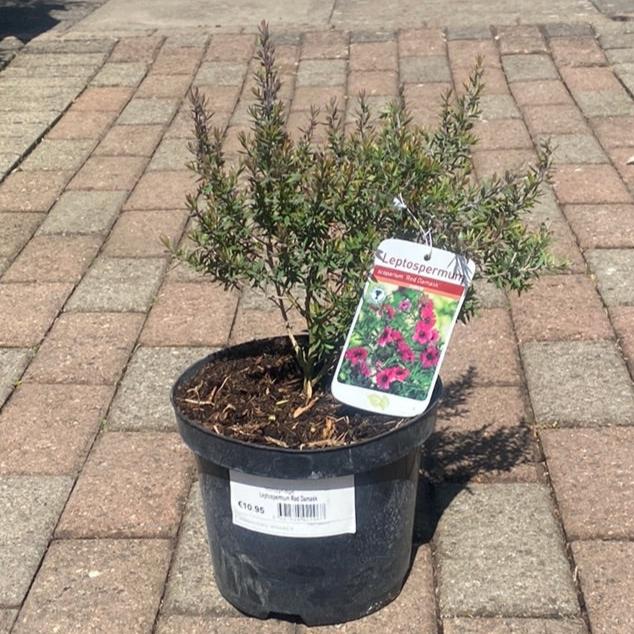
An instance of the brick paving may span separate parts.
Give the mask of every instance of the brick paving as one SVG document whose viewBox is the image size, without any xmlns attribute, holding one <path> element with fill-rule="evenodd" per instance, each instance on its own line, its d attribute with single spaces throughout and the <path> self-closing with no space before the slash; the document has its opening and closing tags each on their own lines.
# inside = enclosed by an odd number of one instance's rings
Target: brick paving
<svg viewBox="0 0 634 634">
<path fill-rule="evenodd" d="M 178 373 L 192 361 L 230 343 L 280 332 L 278 319 L 257 295 L 229 293 L 171 261 L 159 238 L 183 239 L 187 220 L 185 196 L 195 182 L 185 166 L 191 129 L 185 95 L 193 83 L 208 95 L 229 156 L 238 151 L 237 134 L 247 126 L 253 34 L 152 31 L 91 35 L 71 30 L 63 35 L 37 37 L 19 51 L 5 41 L 0 112 L 0 570 L 0 633 L 72 632 L 173 633 L 307 632 L 303 625 L 274 620 L 263 623 L 244 618 L 219 595 L 211 571 L 194 463 L 176 434 L 167 391 Z M 401 597 L 377 614 L 342 627 L 314 628 L 319 632 L 417 632 L 433 634 L 625 634 L 633 631 L 634 491 L 634 282 L 634 167 L 625 163 L 634 153 L 634 30 L 628 22 L 525 24 L 463 24 L 447 19 L 448 28 L 399 24 L 386 13 L 384 29 L 365 29 L 362 4 L 354 1 L 343 23 L 359 15 L 359 28 L 281 32 L 278 46 L 291 127 L 300 127 L 311 104 L 337 97 L 352 112 L 357 91 L 364 89 L 377 109 L 403 85 L 415 120 L 432 125 L 442 92 L 452 86 L 460 92 L 476 55 L 482 55 L 486 73 L 474 166 L 479 179 L 532 161 L 537 143 L 550 136 L 556 142 L 554 178 L 529 223 L 549 223 L 555 237 L 554 252 L 568 263 L 519 298 L 483 285 L 481 315 L 466 328 L 459 325 L 442 372 L 448 394 L 424 460 L 426 479 L 416 555 Z M 595 2 L 607 11 L 623 11 L 624 3 Z"/>
</svg>

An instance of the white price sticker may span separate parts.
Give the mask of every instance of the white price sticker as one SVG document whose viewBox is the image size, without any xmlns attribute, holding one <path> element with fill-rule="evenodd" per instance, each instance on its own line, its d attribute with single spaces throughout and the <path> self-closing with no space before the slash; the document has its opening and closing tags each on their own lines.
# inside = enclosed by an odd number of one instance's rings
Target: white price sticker
<svg viewBox="0 0 634 634">
<path fill-rule="evenodd" d="M 230 497 L 233 523 L 244 528 L 266 534 L 302 538 L 323 537 L 356 532 L 354 475 L 316 480 L 292 480 L 261 477 L 230 470 Z"/>
</svg>

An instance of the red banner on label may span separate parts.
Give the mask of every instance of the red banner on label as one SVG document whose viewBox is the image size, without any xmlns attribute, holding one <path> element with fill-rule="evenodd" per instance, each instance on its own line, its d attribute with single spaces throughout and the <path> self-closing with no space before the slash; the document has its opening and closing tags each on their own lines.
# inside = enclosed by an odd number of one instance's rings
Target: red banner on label
<svg viewBox="0 0 634 634">
<path fill-rule="evenodd" d="M 414 273 L 405 272 L 381 266 L 375 266 L 373 270 L 374 277 L 379 281 L 414 288 L 422 288 L 438 294 L 445 295 L 450 297 L 459 298 L 462 294 L 464 290 L 464 286 L 457 284 L 436 279 Z"/>
</svg>

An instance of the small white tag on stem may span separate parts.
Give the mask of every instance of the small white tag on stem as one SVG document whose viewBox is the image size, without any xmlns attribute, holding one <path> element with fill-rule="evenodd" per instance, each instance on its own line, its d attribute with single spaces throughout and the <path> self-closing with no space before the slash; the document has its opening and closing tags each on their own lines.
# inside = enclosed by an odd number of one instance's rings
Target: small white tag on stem
<svg viewBox="0 0 634 634">
<path fill-rule="evenodd" d="M 393 416 L 406 417 L 421 414 L 429 403 L 453 329 L 475 271 L 474 263 L 459 255 L 424 244 L 396 239 L 383 240 L 376 251 L 373 268 L 358 306 L 333 378 L 332 392 L 337 400 L 361 409 Z"/>
</svg>

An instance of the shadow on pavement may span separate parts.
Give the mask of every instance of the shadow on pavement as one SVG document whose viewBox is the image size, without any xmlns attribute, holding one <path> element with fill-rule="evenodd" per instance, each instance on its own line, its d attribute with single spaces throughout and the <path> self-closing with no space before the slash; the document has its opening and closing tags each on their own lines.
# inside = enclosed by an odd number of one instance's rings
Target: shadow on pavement
<svg viewBox="0 0 634 634">
<path fill-rule="evenodd" d="M 59 24 L 60 20 L 52 16 L 52 12 L 66 10 L 65 4 L 58 2 L 49 2 L 42 0 L 0 0 L 0 40 L 9 36 L 17 37 L 25 43 Z"/>
</svg>

